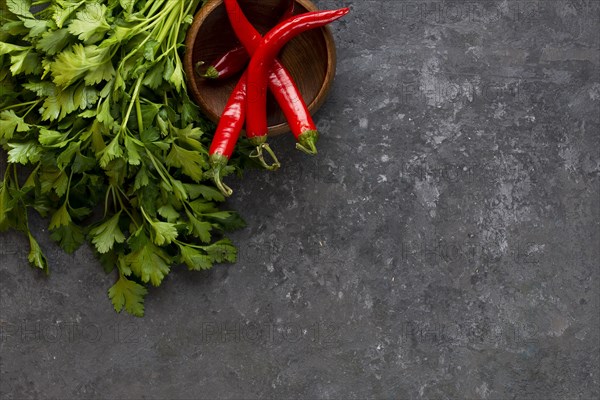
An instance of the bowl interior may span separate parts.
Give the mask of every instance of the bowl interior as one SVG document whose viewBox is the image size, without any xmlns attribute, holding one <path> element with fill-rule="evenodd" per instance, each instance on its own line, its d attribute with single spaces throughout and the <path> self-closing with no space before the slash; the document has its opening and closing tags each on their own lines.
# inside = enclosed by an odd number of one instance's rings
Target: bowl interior
<svg viewBox="0 0 600 400">
<path fill-rule="evenodd" d="M 192 68 L 199 60 L 210 64 L 239 43 L 230 23 L 222 0 L 213 0 L 206 3 L 196 16 L 186 39 L 186 52 L 184 62 L 190 91 L 204 113 L 213 121 L 217 122 L 241 73 L 226 80 L 215 81 L 198 77 Z M 335 48 L 330 31 L 326 27 L 305 32 L 292 40 L 282 49 L 279 58 L 294 79 L 310 111 L 314 113 L 322 103 L 331 83 L 335 71 Z M 263 35 L 276 24 L 285 10 L 287 2 L 280 0 L 239 0 L 239 4 L 249 20 Z M 269 134 L 277 134 L 289 130 L 284 116 L 273 97 L 269 93 L 267 108 Z M 296 0 L 296 14 L 316 10 L 316 6 L 307 0 Z"/>
</svg>

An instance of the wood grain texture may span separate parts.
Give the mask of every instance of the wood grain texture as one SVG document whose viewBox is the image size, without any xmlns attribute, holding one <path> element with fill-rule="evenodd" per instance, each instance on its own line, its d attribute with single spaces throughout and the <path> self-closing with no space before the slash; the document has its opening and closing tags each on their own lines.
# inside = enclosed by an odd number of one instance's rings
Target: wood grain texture
<svg viewBox="0 0 600 400">
<path fill-rule="evenodd" d="M 211 0 L 206 3 L 195 16 L 186 38 L 186 50 L 184 58 L 184 65 L 190 92 L 202 111 L 214 122 L 218 121 L 230 95 L 241 74 L 235 76 L 223 81 L 213 81 L 201 78 L 195 74 L 193 66 L 199 61 L 212 62 L 239 43 L 231 26 L 222 0 Z M 335 75 L 336 61 L 335 43 L 329 28 L 325 27 L 303 33 L 292 40 L 282 49 L 279 58 L 294 79 L 311 113 L 314 114 L 324 102 Z M 250 22 L 263 34 L 275 25 L 284 11 L 287 2 L 279 0 L 239 0 L 240 5 Z M 290 131 L 285 118 L 273 97 L 269 94 L 267 108 L 269 135 L 276 135 Z M 308 0 L 297 0 L 296 13 L 318 10 L 316 6 Z"/>
</svg>

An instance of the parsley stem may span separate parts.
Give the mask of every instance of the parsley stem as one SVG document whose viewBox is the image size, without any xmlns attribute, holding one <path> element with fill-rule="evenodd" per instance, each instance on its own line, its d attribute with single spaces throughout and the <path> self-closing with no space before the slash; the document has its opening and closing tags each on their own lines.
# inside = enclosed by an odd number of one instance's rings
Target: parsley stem
<svg viewBox="0 0 600 400">
<path fill-rule="evenodd" d="M 178 15 L 177 13 L 173 12 L 170 10 L 171 13 L 164 22 L 160 32 L 157 38 L 157 42 L 162 43 L 165 39 L 166 37 L 171 31 L 175 25 L 179 30 L 179 24 L 176 24 L 176 19 Z"/>
<path fill-rule="evenodd" d="M 138 12 L 142 15 L 147 15 L 145 16 L 150 17 L 151 16 L 153 11 L 152 10 L 146 14 L 146 13 L 148 9 L 151 5 L 155 6 L 156 4 L 151 1 L 147 1 L 143 8 Z"/>
<path fill-rule="evenodd" d="M 162 18 L 164 14 L 169 12 L 173 6 L 168 6 L 162 11 L 154 17 L 150 18 L 150 20 L 156 17 L 162 17 L 149 24 L 147 23 L 149 19 L 144 19 L 144 22 L 141 23 L 132 28 L 134 33 L 130 34 L 130 37 L 133 37 L 152 28 L 152 30 L 144 39 L 144 40 L 137 45 L 138 49 L 144 48 L 144 45 L 155 36 L 153 32 L 157 29 L 156 25 L 164 21 Z M 119 65 L 119 70 L 123 69 L 127 60 L 135 55 L 139 55 L 137 51 L 133 51 L 123 57 Z"/>
<path fill-rule="evenodd" d="M 195 211 L 193 209 L 189 204 L 189 201 L 188 201 L 181 202 L 188 213 L 189 211 L 192 215 L 196 215 Z"/>
<path fill-rule="evenodd" d="M 121 194 L 129 203 L 129 200 L 125 194 L 120 187 L 116 187 L 117 191 L 116 196 L 120 205 L 122 210 L 126 213 L 134 224 L 135 224 L 136 228 L 139 228 L 140 226 L 129 210 L 125 205 L 121 197 Z M 113 186 L 113 193 L 115 192 Z"/>
<path fill-rule="evenodd" d="M 106 217 L 108 213 L 108 208 L 109 196 L 112 189 L 113 188 L 110 184 L 106 192 L 104 206 L 104 214 L 103 219 L 106 218 Z"/>
<path fill-rule="evenodd" d="M 31 105 L 23 115 L 22 117 L 23 119 L 38 105 L 36 104 L 40 101 L 36 102 L 36 103 Z"/>
<path fill-rule="evenodd" d="M 148 11 L 148 15 L 153 15 L 164 3 L 160 2 L 150 2 L 148 3 L 153 3 L 151 8 L 149 12 Z M 163 12 L 162 12 L 157 15 L 162 15 L 164 11 L 163 9 Z M 169 4 L 173 4 L 175 2 L 169 2 Z"/>
<path fill-rule="evenodd" d="M 188 6 L 185 10 L 184 14 L 186 15 L 191 14 L 192 10 L 192 9 L 196 10 L 199 2 L 201 0 L 194 0 L 189 2 Z"/>
<path fill-rule="evenodd" d="M 112 191 L 113 204 L 115 211 L 116 213 L 117 211 L 117 204 L 118 204 L 115 191 L 114 188 L 115 187 L 111 185 L 112 187 L 111 193 Z"/>
<path fill-rule="evenodd" d="M 169 42 L 170 46 L 168 51 L 173 48 L 176 47 L 179 34 L 179 28 L 183 19 L 183 14 L 184 8 L 182 3 L 179 9 L 179 23 L 174 24 L 169 27 L 170 28 L 169 37 Z"/>
<path fill-rule="evenodd" d="M 65 195 L 65 200 L 64 204 L 65 204 L 70 207 L 69 201 L 69 197 L 70 193 L 71 185 L 72 180 L 74 171 L 72 168 L 71 170 L 68 183 L 67 188 Z M 39 164 L 37 168 L 36 166 L 36 169 L 39 168 Z"/>
<path fill-rule="evenodd" d="M 39 100 L 35 100 L 27 102 L 15 104 L 10 105 L 2 108 L 0 111 L 3 111 L 11 109 L 28 105 L 32 104 L 35 105 L 42 101 L 44 99 L 37 99 Z"/>
<path fill-rule="evenodd" d="M 155 221 L 152 220 L 146 213 L 143 207 L 140 207 L 140 209 L 146 221 L 152 225 L 154 225 Z"/>
<path fill-rule="evenodd" d="M 139 93 L 144 76 L 144 74 L 143 74 L 137 79 L 134 91 L 132 95 L 132 100 L 130 103 L 121 125 L 120 132 L 125 130 L 127 124 L 134 105 L 136 103 L 136 99 L 140 100 L 139 99 Z"/>
<path fill-rule="evenodd" d="M 10 170 L 8 169 L 14 165 L 12 163 L 8 163 L 8 164 L 5 171 L 3 179 L 3 187 L 6 187 L 7 182 L 10 175 L 8 171 Z"/>
<path fill-rule="evenodd" d="M 138 127 L 140 134 L 144 131 L 144 128 L 142 114 L 139 96 L 135 99 L 136 112 L 138 123 Z"/>
<path fill-rule="evenodd" d="M 164 181 L 168 184 L 170 185 L 169 181 L 171 180 L 165 176 L 161 170 L 161 164 L 157 162 L 157 161 L 154 156 L 150 150 L 146 148 L 146 152 L 149 156 L 156 170 Z M 167 171 L 167 175 L 169 175 L 168 173 Z"/>
<path fill-rule="evenodd" d="M 176 45 L 172 45 L 174 46 L 171 46 L 164 51 L 162 53 L 156 60 L 156 62 L 157 62 L 166 57 L 170 56 L 170 53 L 174 50 L 176 49 Z M 177 56 L 176 56 L 177 58 L 179 57 Z"/>
<path fill-rule="evenodd" d="M 13 177 L 16 189 L 19 190 L 20 190 L 18 176 L 17 172 L 17 168 L 16 165 L 13 164 Z"/>
<path fill-rule="evenodd" d="M 191 243 L 185 243 L 180 241 L 176 239 L 173 239 L 173 242 L 179 245 L 184 246 L 192 247 L 198 249 L 205 251 L 206 251 L 206 246 L 199 245 L 195 245 Z"/>
</svg>

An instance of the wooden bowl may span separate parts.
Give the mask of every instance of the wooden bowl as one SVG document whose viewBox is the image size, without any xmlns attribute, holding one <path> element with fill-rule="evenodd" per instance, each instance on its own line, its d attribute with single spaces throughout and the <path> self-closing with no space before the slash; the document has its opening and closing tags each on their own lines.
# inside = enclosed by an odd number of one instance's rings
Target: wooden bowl
<svg viewBox="0 0 600 400">
<path fill-rule="evenodd" d="M 195 100 L 205 115 L 217 123 L 230 95 L 241 74 L 222 81 L 217 81 L 201 78 L 194 72 L 194 65 L 200 61 L 211 63 L 239 43 L 230 23 L 222 0 L 209 0 L 197 13 L 186 37 L 186 50 L 183 63 L 188 79 L 188 86 Z M 329 90 L 335 74 L 336 62 L 336 55 L 334 39 L 329 28 L 325 27 L 305 32 L 293 39 L 284 47 L 279 55 L 280 60 L 288 70 L 295 81 L 311 113 L 315 113 L 323 103 Z M 237 0 L 248 19 L 257 29 L 263 35 L 276 24 L 286 8 L 286 1 L 278 0 Z M 269 93 L 267 107 L 269 134 L 275 135 L 287 132 L 289 128 L 282 112 L 273 97 Z M 308 0 L 296 0 L 296 13 L 318 10 L 316 6 Z"/>
</svg>

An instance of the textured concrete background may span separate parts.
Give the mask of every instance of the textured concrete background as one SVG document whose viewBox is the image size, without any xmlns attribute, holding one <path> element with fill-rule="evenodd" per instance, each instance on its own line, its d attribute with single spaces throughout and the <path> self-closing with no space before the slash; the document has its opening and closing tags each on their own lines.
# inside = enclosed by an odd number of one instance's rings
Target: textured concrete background
<svg viewBox="0 0 600 400">
<path fill-rule="evenodd" d="M 34 220 L 53 271 L 48 279 L 27 267 L 25 239 L 15 234 L 2 234 L 0 260 L 0 399 L 113 399 L 264 398 L 591 399 L 599 396 L 599 210 L 600 6 L 597 0 L 507 1 L 468 2 L 404 1 L 318 1 L 321 8 L 351 5 L 353 13 L 333 26 L 339 49 L 339 71 L 329 100 L 316 117 L 323 134 L 318 158 L 310 158 L 294 150 L 289 137 L 272 140 L 285 166 L 278 173 L 252 172 L 233 184 L 236 194 L 229 206 L 240 211 L 250 226 L 231 236 L 240 248 L 240 262 L 199 274 L 178 270 L 158 289 L 151 289 L 143 320 L 113 313 L 105 292 L 115 277 L 105 275 L 87 247 L 68 257 L 49 241 L 40 220 Z"/>
</svg>

